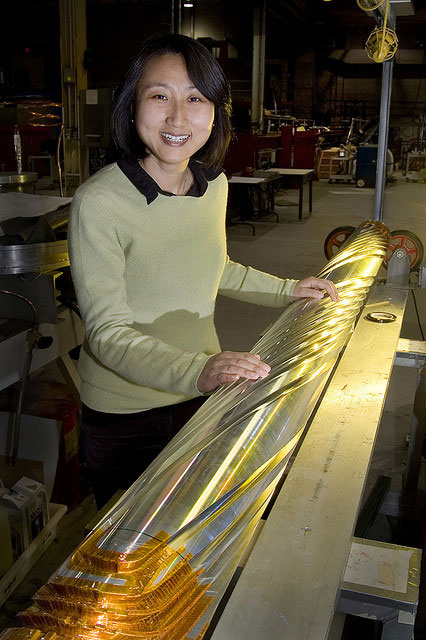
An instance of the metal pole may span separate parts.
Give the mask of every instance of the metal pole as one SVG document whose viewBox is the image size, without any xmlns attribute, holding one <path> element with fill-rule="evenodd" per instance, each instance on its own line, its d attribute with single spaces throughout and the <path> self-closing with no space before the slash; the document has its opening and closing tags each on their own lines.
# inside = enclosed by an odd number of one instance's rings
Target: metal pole
<svg viewBox="0 0 426 640">
<path fill-rule="evenodd" d="M 265 61 L 265 42 L 266 38 L 265 31 L 265 1 L 263 0 L 260 3 L 256 4 L 253 10 L 253 47 L 252 70 L 252 89 L 251 112 L 251 126 L 252 130 L 256 130 L 260 129 L 263 119 L 263 105 L 264 83 Z"/>
<path fill-rule="evenodd" d="M 195 24 L 194 13 L 195 7 L 193 6 L 190 10 L 190 34 L 191 38 L 194 38 L 195 36 Z"/>
<path fill-rule="evenodd" d="M 261 7 L 261 12 L 260 16 L 261 20 L 261 28 L 260 51 L 260 69 L 259 74 L 260 78 L 259 85 L 259 99 L 260 113 L 259 126 L 260 130 L 263 126 L 264 96 L 265 72 L 265 61 L 266 39 L 266 0 L 262 0 Z"/>
<path fill-rule="evenodd" d="M 374 219 L 382 221 L 383 217 L 384 192 L 386 181 L 386 168 L 387 148 L 389 125 L 389 119 L 391 96 L 392 81 L 393 59 L 383 62 L 382 75 L 382 83 L 379 130 L 378 141 L 376 179 L 375 191 L 374 214 Z"/>
</svg>

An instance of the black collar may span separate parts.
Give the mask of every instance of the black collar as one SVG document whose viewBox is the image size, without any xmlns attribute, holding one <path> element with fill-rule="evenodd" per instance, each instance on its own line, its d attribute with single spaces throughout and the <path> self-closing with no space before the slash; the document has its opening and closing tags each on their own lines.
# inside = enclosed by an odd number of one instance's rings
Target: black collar
<svg viewBox="0 0 426 640">
<path fill-rule="evenodd" d="M 119 158 L 117 163 L 119 168 L 146 199 L 149 206 L 156 198 L 160 194 L 168 196 L 173 196 L 174 194 L 162 190 L 152 177 L 142 168 L 137 158 L 133 156 L 123 156 Z M 204 167 L 201 163 L 194 159 L 190 159 L 189 166 L 194 177 L 194 182 L 186 196 L 199 197 L 203 196 L 207 189 L 208 182 L 214 180 L 222 171 L 222 169 L 217 170 Z"/>
</svg>

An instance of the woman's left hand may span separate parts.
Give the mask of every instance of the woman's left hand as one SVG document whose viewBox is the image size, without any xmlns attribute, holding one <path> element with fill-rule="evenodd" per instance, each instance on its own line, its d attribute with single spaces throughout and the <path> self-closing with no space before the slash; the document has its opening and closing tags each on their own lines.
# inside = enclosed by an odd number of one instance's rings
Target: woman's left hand
<svg viewBox="0 0 426 640">
<path fill-rule="evenodd" d="M 327 293 L 333 301 L 337 302 L 340 299 L 334 283 L 329 280 L 316 278 L 317 277 L 310 276 L 310 277 L 300 280 L 296 284 L 292 294 L 294 298 L 301 298 L 308 297 L 321 299 Z"/>
</svg>

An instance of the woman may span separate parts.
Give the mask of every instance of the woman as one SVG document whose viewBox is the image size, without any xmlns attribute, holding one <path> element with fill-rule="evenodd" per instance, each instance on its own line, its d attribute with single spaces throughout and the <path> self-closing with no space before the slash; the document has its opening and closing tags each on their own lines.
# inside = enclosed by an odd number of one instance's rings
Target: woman
<svg viewBox="0 0 426 640">
<path fill-rule="evenodd" d="M 228 181 L 220 168 L 230 136 L 230 97 L 228 83 L 216 61 L 202 45 L 185 36 L 171 35 L 149 40 L 133 62 L 116 99 L 113 115 L 113 135 L 120 154 L 118 162 L 104 168 L 78 189 L 73 200 L 70 231 L 70 263 L 87 336 L 80 356 L 83 442 L 99 508 L 119 488 L 127 488 L 201 404 L 200 396 L 238 378 L 258 379 L 266 376 L 270 368 L 250 353 L 221 352 L 213 321 L 217 293 L 282 308 L 295 297 L 322 297 L 324 289 L 335 301 L 338 295 L 332 283 L 311 277 L 300 281 L 284 280 L 229 261 L 226 255 L 225 218 Z"/>
</svg>

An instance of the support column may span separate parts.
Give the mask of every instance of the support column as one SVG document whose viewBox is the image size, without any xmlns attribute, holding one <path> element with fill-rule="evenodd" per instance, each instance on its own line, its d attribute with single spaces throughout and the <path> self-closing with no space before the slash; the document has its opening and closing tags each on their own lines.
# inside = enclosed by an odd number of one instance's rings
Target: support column
<svg viewBox="0 0 426 640">
<path fill-rule="evenodd" d="M 83 64 L 84 53 L 86 49 L 86 0 L 59 0 L 60 18 L 61 49 L 62 89 L 63 115 L 63 122 L 65 130 L 64 141 L 64 153 L 65 195 L 71 195 L 77 186 L 88 178 L 88 165 L 87 150 L 80 149 L 79 136 L 79 91 L 87 88 L 87 72 Z"/>
<path fill-rule="evenodd" d="M 264 90 L 265 68 L 266 19 L 266 7 L 265 0 L 261 0 L 254 6 L 253 19 L 253 51 L 252 74 L 252 90 L 251 113 L 251 125 L 252 131 L 258 130 L 262 127 L 263 121 L 263 108 Z"/>
<path fill-rule="evenodd" d="M 375 195 L 374 210 L 374 220 L 383 220 L 384 193 L 386 182 L 386 171 L 387 149 L 389 126 L 389 120 L 391 97 L 393 63 L 393 59 L 383 62 L 382 73 L 382 82 L 381 99 L 377 157 Z"/>
<path fill-rule="evenodd" d="M 170 31 L 171 33 L 180 34 L 182 33 L 182 0 L 171 0 L 171 10 Z"/>
</svg>

